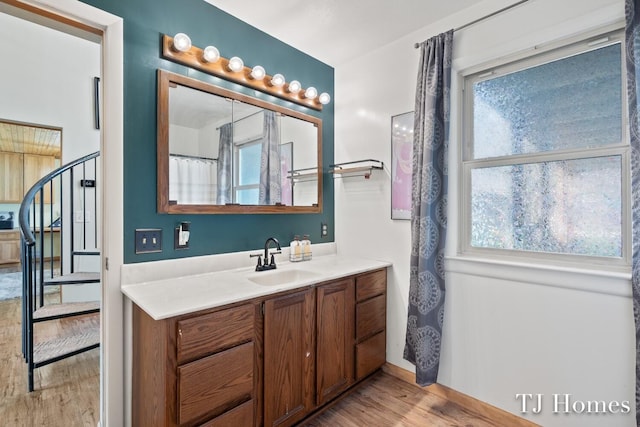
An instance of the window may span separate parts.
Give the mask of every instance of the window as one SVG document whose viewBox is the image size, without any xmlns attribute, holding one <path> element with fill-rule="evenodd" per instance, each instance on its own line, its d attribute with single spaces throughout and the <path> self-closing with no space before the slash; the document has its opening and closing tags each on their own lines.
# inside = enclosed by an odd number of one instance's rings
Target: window
<svg viewBox="0 0 640 427">
<path fill-rule="evenodd" d="M 262 139 L 257 139 L 240 145 L 236 145 L 234 158 L 237 163 L 235 169 L 237 176 L 235 180 L 236 203 L 250 205 L 257 205 L 259 201 L 260 167 L 262 143 Z"/>
<path fill-rule="evenodd" d="M 623 265 L 628 261 L 629 209 L 629 146 L 626 128 L 626 108 L 623 33 L 615 32 L 494 68 L 465 76 L 464 139 L 462 158 L 463 187 L 462 192 L 462 251 L 469 253 L 547 258 L 557 260 L 585 260 Z"/>
</svg>

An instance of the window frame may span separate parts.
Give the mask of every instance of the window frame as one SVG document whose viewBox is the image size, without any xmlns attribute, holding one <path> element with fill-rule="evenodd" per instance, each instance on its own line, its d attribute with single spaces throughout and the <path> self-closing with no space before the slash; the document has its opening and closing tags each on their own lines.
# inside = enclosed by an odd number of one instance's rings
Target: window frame
<svg viewBox="0 0 640 427">
<path fill-rule="evenodd" d="M 630 159 L 631 153 L 628 124 L 628 110 L 626 84 L 626 56 L 624 38 L 624 29 L 617 26 L 613 29 L 604 30 L 585 34 L 544 47 L 536 46 L 526 52 L 505 57 L 461 72 L 459 80 L 462 88 L 461 101 L 461 143 L 459 147 L 459 211 L 458 220 L 460 228 L 457 254 L 477 258 L 499 259 L 524 262 L 592 268 L 596 266 L 601 269 L 616 271 L 626 271 L 630 268 L 631 258 L 631 174 Z M 535 164 L 544 162 L 596 158 L 606 156 L 621 156 L 621 176 L 621 248 L 622 252 L 620 257 L 612 257 L 490 248 L 475 247 L 471 245 L 472 220 L 471 215 L 472 188 L 471 183 L 472 169 L 523 164 Z M 622 141 L 604 147 L 568 149 L 502 156 L 479 159 L 473 159 L 473 85 L 478 82 L 495 78 L 593 50 L 620 43 L 621 61 L 621 97 Z"/>
</svg>

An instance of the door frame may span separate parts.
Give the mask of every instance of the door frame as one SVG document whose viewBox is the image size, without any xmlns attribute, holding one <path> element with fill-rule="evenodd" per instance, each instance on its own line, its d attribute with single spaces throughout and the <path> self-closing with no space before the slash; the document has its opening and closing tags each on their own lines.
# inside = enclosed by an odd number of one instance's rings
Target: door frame
<svg viewBox="0 0 640 427">
<path fill-rule="evenodd" d="M 31 6 L 45 13 L 50 17 L 74 21 L 103 31 L 101 48 L 102 62 L 102 128 L 100 146 L 102 167 L 101 174 L 102 191 L 101 196 L 102 240 L 100 249 L 102 256 L 101 275 L 102 285 L 100 368 L 100 426 L 130 425 L 130 385 L 125 390 L 124 326 L 124 301 L 120 288 L 120 272 L 123 261 L 123 78 L 123 19 L 107 12 L 76 0 L 2 0 L 9 4 Z"/>
</svg>

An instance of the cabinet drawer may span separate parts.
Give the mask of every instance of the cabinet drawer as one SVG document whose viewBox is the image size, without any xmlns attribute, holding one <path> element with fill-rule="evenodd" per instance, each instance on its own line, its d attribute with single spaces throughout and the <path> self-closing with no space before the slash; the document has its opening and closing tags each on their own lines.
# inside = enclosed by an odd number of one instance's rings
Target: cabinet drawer
<svg viewBox="0 0 640 427">
<path fill-rule="evenodd" d="M 356 345 L 356 379 L 360 379 L 368 375 L 373 372 L 384 364 L 386 359 L 386 333 L 383 331 Z"/>
<path fill-rule="evenodd" d="M 386 325 L 386 295 L 383 294 L 363 302 L 356 304 L 356 340 L 360 340 L 370 335 L 385 329 Z"/>
<path fill-rule="evenodd" d="M 177 356 L 178 363 L 181 364 L 215 352 L 253 339 L 254 333 L 254 306 L 249 304 L 238 307 L 178 321 Z"/>
<path fill-rule="evenodd" d="M 361 301 L 383 293 L 386 291 L 386 269 L 364 274 L 356 278 L 356 300 Z"/>
<path fill-rule="evenodd" d="M 227 427 L 231 426 L 238 427 L 253 426 L 253 400 L 250 400 L 225 413 L 201 425 L 200 427 Z"/>
<path fill-rule="evenodd" d="M 179 424 L 191 422 L 208 415 L 213 416 L 218 415 L 245 401 L 250 400 L 252 396 L 253 380 L 254 347 L 253 342 L 250 342 L 185 365 L 178 368 L 178 420 Z"/>
</svg>

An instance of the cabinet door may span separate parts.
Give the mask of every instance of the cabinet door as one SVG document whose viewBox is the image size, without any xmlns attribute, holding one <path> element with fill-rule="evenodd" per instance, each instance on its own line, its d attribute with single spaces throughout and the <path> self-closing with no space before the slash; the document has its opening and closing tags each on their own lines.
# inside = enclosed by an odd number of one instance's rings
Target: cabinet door
<svg viewBox="0 0 640 427">
<path fill-rule="evenodd" d="M 322 405 L 345 390 L 353 382 L 354 374 L 354 279 L 346 279 L 317 288 L 317 349 L 316 382 L 317 404 Z"/>
<path fill-rule="evenodd" d="M 6 232 L 0 232 L 0 264 L 9 263 L 20 263 L 20 241 L 19 232 L 8 231 Z"/>
<path fill-rule="evenodd" d="M 264 336 L 264 425 L 268 427 L 275 426 L 290 426 L 303 418 L 314 406 L 314 359 L 315 345 L 314 339 L 315 325 L 315 289 L 308 290 L 271 299 L 265 301 Z"/>
<path fill-rule="evenodd" d="M 21 203 L 24 194 L 23 191 L 23 156 L 21 153 L 5 152 L 0 152 L 0 203 Z"/>
<path fill-rule="evenodd" d="M 24 194 L 38 181 L 56 168 L 55 162 L 55 158 L 51 156 L 47 156 L 24 154 Z M 52 200 L 55 200 L 55 185 L 52 191 L 50 183 L 43 188 L 44 199 L 44 203 L 51 203 Z M 38 203 L 40 199 L 38 194 L 35 199 Z"/>
</svg>

